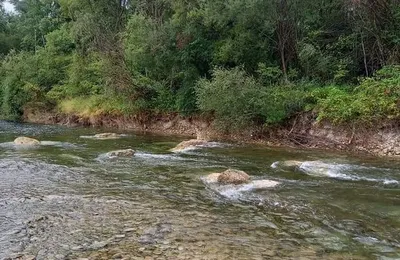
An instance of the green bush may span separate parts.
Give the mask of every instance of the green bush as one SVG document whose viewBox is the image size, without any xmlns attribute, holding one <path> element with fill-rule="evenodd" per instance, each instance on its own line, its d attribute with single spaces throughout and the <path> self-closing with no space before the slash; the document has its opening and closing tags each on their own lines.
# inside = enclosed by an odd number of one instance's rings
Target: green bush
<svg viewBox="0 0 400 260">
<path fill-rule="evenodd" d="M 261 98 L 261 113 L 265 119 L 265 124 L 270 125 L 276 125 L 283 122 L 297 113 L 305 110 L 307 104 L 308 98 L 308 94 L 312 89 L 316 87 L 314 84 L 310 84 L 298 83 L 298 85 L 279 85 L 271 86 L 265 90 Z"/>
<path fill-rule="evenodd" d="M 199 108 L 204 111 L 214 113 L 216 119 L 218 124 L 225 129 L 237 130 L 244 127 L 256 124 L 264 124 L 271 125 L 280 123 L 295 113 L 304 110 L 308 85 L 297 88 L 290 86 L 264 86 L 253 77 L 247 75 L 241 68 L 235 68 L 231 70 L 221 69 L 214 70 L 212 80 L 202 79 L 198 82 L 196 91 Z"/>
<path fill-rule="evenodd" d="M 23 106 L 30 100 L 30 93 L 26 93 L 24 86 L 29 82 L 28 80 L 36 77 L 35 69 L 36 59 L 35 57 L 25 52 L 18 53 L 20 54 L 12 53 L 5 58 L 0 67 L 0 113 L 2 118 L 11 119 L 19 119 L 23 112 Z"/>
<path fill-rule="evenodd" d="M 214 70 L 212 80 L 203 79 L 199 80 L 196 90 L 198 106 L 201 110 L 205 111 L 214 112 L 217 122 L 221 127 L 226 128 L 238 129 L 249 125 L 257 117 L 260 103 L 261 87 L 255 78 L 246 75 L 246 74 L 241 68 L 235 68 L 231 70 L 221 69 Z"/>
<path fill-rule="evenodd" d="M 353 122 L 356 123 L 372 123 L 378 120 L 383 120 L 398 119 L 400 116 L 400 66 L 389 66 L 378 71 L 374 77 L 362 79 L 359 86 L 353 88 L 342 88 L 335 86 L 315 90 L 310 94 L 316 101 L 316 109 L 318 112 L 318 120 L 327 120 L 337 124 Z"/>
</svg>

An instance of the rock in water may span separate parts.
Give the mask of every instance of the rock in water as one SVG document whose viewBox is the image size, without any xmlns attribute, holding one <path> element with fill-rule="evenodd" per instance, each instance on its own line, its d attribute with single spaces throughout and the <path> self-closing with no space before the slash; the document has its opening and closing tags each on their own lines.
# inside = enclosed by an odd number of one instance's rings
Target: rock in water
<svg viewBox="0 0 400 260">
<path fill-rule="evenodd" d="M 107 154 L 108 157 L 130 157 L 134 155 L 135 153 L 136 152 L 132 149 L 124 149 L 126 150 L 122 150 L 112 151 L 108 153 Z"/>
<path fill-rule="evenodd" d="M 184 141 L 178 144 L 175 148 L 171 149 L 172 152 L 179 152 L 188 149 L 193 149 L 199 146 L 205 145 L 209 142 L 208 141 L 195 139 L 191 139 L 193 140 Z"/>
<path fill-rule="evenodd" d="M 290 168 L 288 169 L 296 168 L 300 167 L 303 162 L 299 161 L 291 160 L 287 160 L 289 161 L 281 161 L 275 162 L 270 166 L 273 168 Z"/>
<path fill-rule="evenodd" d="M 299 169 L 309 175 L 317 177 L 334 177 L 348 178 L 350 177 L 345 174 L 341 172 L 346 170 L 346 166 L 345 165 L 333 164 L 335 163 L 330 164 L 319 161 L 305 161 L 300 165 Z"/>
<path fill-rule="evenodd" d="M 250 178 L 248 174 L 239 170 L 229 169 L 219 175 L 218 178 L 218 182 L 222 184 L 234 184 L 236 185 L 246 183 L 248 182 Z"/>
<path fill-rule="evenodd" d="M 282 166 L 287 167 L 300 167 L 300 165 L 304 162 L 292 160 L 288 160 L 290 161 L 286 161 L 282 162 Z"/>
<path fill-rule="evenodd" d="M 100 133 L 102 134 L 98 134 L 94 135 L 94 138 L 101 139 L 116 139 L 120 137 L 120 135 L 115 133 Z"/>
<path fill-rule="evenodd" d="M 32 138 L 26 137 L 19 137 L 14 140 L 14 144 L 17 145 L 33 146 L 40 145 L 40 141 L 37 140 Z"/>
</svg>

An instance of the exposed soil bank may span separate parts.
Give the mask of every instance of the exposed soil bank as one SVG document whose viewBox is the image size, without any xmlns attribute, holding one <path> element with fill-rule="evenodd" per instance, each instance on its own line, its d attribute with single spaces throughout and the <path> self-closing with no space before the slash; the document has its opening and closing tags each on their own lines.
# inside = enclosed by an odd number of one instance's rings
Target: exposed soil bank
<svg viewBox="0 0 400 260">
<path fill-rule="evenodd" d="M 45 112 L 25 112 L 24 117 L 24 122 L 47 124 L 57 124 L 71 126 L 83 126 L 113 128 L 169 135 L 179 135 L 208 140 L 228 140 L 240 142 L 265 144 L 272 146 L 282 146 L 336 150 L 340 150 L 365 153 L 380 156 L 400 157 L 400 128 L 399 124 L 383 125 L 379 127 L 333 126 L 327 123 L 317 123 L 311 114 L 304 114 L 292 119 L 286 125 L 274 128 L 263 129 L 252 127 L 254 128 L 245 129 L 238 134 L 225 133 L 215 130 L 211 121 L 203 118 L 184 118 L 180 116 L 160 116 L 156 117 L 120 116 L 106 116 L 84 117 L 73 115 L 60 114 Z"/>
</svg>

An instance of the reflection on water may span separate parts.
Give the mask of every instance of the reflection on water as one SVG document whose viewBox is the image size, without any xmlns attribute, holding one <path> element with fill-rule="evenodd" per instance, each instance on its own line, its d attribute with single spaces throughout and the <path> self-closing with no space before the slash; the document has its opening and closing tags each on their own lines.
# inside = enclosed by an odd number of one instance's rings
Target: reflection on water
<svg viewBox="0 0 400 260">
<path fill-rule="evenodd" d="M 238 145 L 217 145 L 175 154 L 167 151 L 183 139 L 175 137 L 129 134 L 120 139 L 102 140 L 78 138 L 102 132 L 94 129 L 71 129 L 53 126 L 21 125 L 0 122 L 0 259 L 34 256 L 38 259 L 142 259 L 147 256 L 153 259 L 400 259 L 400 163 L 396 161 L 317 152 Z M 251 188 L 213 187 L 204 183 L 201 178 L 211 173 L 224 170 L 229 167 L 247 171 L 255 180 L 268 179 L 282 183 L 274 188 L 261 190 Z M 16 149 L 10 142 L 19 135 L 30 136 L 46 142 L 33 149 Z M 133 148 L 138 152 L 131 158 L 110 159 L 104 156 L 108 151 Z M 292 159 L 306 164 L 298 167 L 270 167 L 275 162 L 283 162 Z"/>
</svg>

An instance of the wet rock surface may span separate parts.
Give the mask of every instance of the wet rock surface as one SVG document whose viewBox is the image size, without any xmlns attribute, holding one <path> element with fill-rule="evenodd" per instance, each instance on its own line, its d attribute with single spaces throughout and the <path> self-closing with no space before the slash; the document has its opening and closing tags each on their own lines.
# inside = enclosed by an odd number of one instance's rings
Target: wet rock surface
<svg viewBox="0 0 400 260">
<path fill-rule="evenodd" d="M 80 136 L 81 138 L 88 139 L 105 140 L 111 140 L 118 139 L 124 136 L 126 136 L 125 135 L 114 133 L 99 133 L 101 134 L 89 135 L 84 135 Z"/>
<path fill-rule="evenodd" d="M 225 184 L 235 184 L 235 185 L 239 184 L 243 184 L 248 182 L 250 178 L 250 176 L 246 173 L 243 171 L 232 169 L 228 169 L 220 174 L 217 179 L 218 181 L 218 183 Z"/>
<path fill-rule="evenodd" d="M 40 145 L 40 141 L 37 140 L 32 138 L 26 137 L 19 137 L 15 139 L 14 142 L 15 145 L 24 146 L 36 146 Z"/>
<path fill-rule="evenodd" d="M 133 149 L 126 149 L 124 150 L 119 150 L 108 152 L 107 155 L 109 157 L 130 157 L 134 156 L 135 152 Z"/>
<path fill-rule="evenodd" d="M 179 152 L 190 149 L 194 149 L 197 147 L 207 145 L 209 142 L 205 140 L 193 139 L 192 140 L 184 141 L 178 144 L 175 148 L 171 149 L 172 152 Z"/>
<path fill-rule="evenodd" d="M 120 135 L 115 133 L 102 133 L 94 135 L 94 138 L 101 139 L 115 139 L 120 137 Z"/>
</svg>

